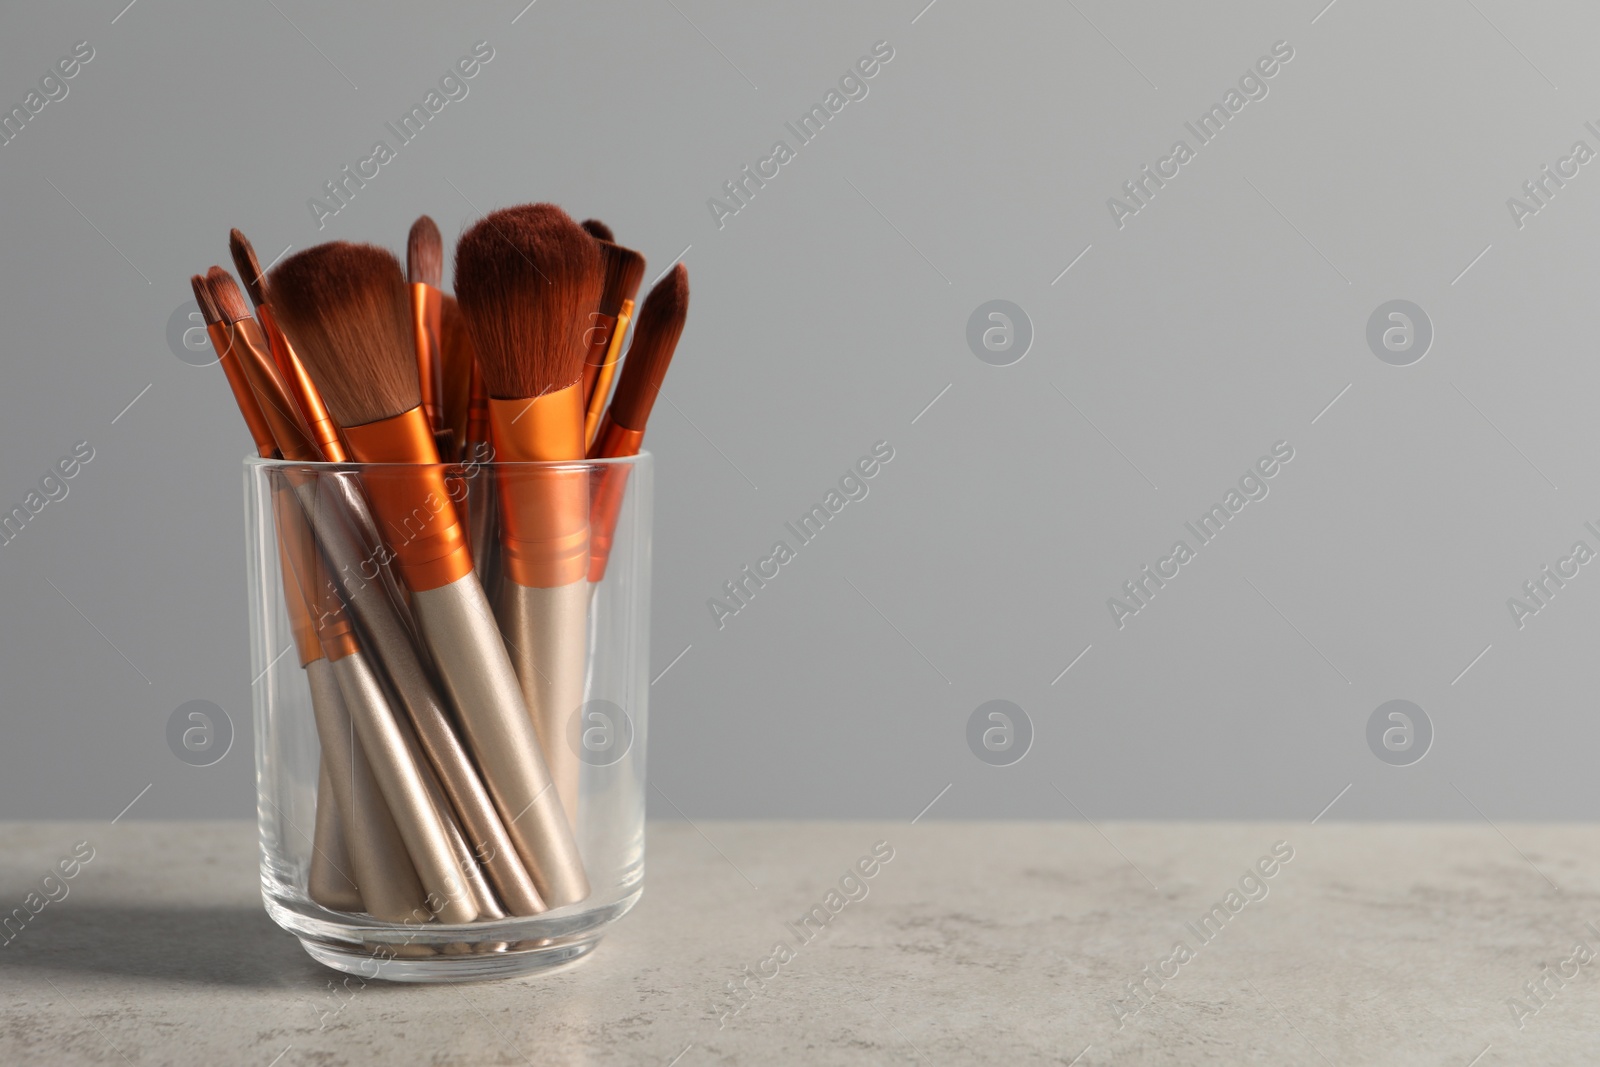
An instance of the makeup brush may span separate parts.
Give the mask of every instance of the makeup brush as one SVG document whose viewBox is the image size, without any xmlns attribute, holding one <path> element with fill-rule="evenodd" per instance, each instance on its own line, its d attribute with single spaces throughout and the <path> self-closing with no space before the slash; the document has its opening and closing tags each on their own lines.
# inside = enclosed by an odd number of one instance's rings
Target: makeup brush
<svg viewBox="0 0 1600 1067">
<path fill-rule="evenodd" d="M 651 289 L 640 311 L 629 351 L 611 404 L 600 427 L 591 454 L 594 458 L 617 458 L 638 454 L 649 417 L 686 322 L 689 294 L 686 266 L 679 262 Z M 596 481 L 591 510 L 591 551 L 589 579 L 593 584 L 603 580 L 630 467 L 620 465 L 607 467 Z"/>
<path fill-rule="evenodd" d="M 454 506 L 445 485 L 433 436 L 421 408 L 406 281 L 395 257 L 376 247 L 334 242 L 298 252 L 270 272 L 269 290 L 284 330 L 304 360 L 358 462 L 393 465 L 371 469 L 361 476 L 374 512 L 387 529 L 396 568 L 412 592 L 412 605 L 422 636 L 457 711 L 469 745 L 519 856 L 525 861 L 545 903 L 554 908 L 582 900 L 589 890 L 576 844 L 548 770 L 514 672 L 467 553 Z"/>
<path fill-rule="evenodd" d="M 312 860 L 307 878 L 308 893 L 315 902 L 336 910 L 366 910 L 377 917 L 399 922 L 423 906 L 423 893 L 408 856 L 362 756 L 349 739 L 349 716 L 334 680 L 313 615 L 313 601 L 296 577 L 296 553 L 303 555 L 298 571 L 306 572 L 303 556 L 310 541 L 296 501 L 275 485 L 273 503 L 286 605 L 302 668 L 306 669 L 319 735 L 329 735 L 323 746 Z M 227 325 L 209 280 L 196 274 L 192 283 L 212 340 L 261 455 L 269 459 L 281 454 L 258 398 L 241 363 L 234 330 Z M 354 880 L 366 881 L 369 896 L 362 897 Z M 337 855 L 335 840 L 344 841 L 347 852 Z M 357 834 L 341 832 L 344 827 L 360 827 Z M 354 894 L 344 892 L 344 883 L 350 883 Z"/>
<path fill-rule="evenodd" d="M 546 908 L 516 851 L 411 642 L 395 591 L 356 579 L 359 591 L 351 599 L 370 644 L 393 683 L 434 775 L 453 806 L 439 810 L 445 831 L 451 838 L 465 836 L 472 854 L 482 858 L 492 884 L 513 915 L 533 915 Z M 340 498 L 321 501 L 321 514 L 334 510 L 346 513 L 365 543 L 357 547 L 347 534 L 325 537 L 324 550 L 342 548 L 345 575 L 366 574 L 372 560 L 382 558 L 376 527 L 362 495 L 347 473 L 327 472 L 309 489 L 340 487 Z M 308 461 L 345 462 L 349 459 L 317 388 L 291 347 L 289 351 L 297 375 L 294 386 L 301 405 L 323 431 L 316 451 L 307 452 L 299 441 L 284 458 Z M 268 283 L 258 283 L 261 309 L 271 307 Z M 364 663 L 341 668 L 347 675 L 360 676 L 369 670 Z M 235 289 L 231 294 L 233 314 L 244 313 Z M 217 282 L 226 294 L 233 281 L 224 272 Z M 343 655 L 362 655 L 361 648 L 338 646 Z M 478 894 L 481 911 L 494 900 Z M 472 882 L 475 871 L 464 865 L 462 873 Z M 371 695 L 370 687 L 356 686 L 358 695 Z M 313 524 L 326 535 L 329 522 Z M 331 524 L 335 532 L 341 528 L 335 515 Z M 324 581 L 322 588 L 329 591 L 334 583 Z M 394 715 L 386 700 L 383 712 Z"/>
<path fill-rule="evenodd" d="M 447 483 L 458 506 L 458 514 L 471 547 L 473 495 L 484 498 L 490 494 L 481 490 L 474 495 L 474 488 L 482 483 L 477 465 L 467 453 L 465 434 L 473 358 L 469 350 L 464 361 L 459 348 L 466 331 L 457 303 L 452 295 L 440 293 L 439 354 L 437 369 L 440 380 L 439 412 L 442 426 L 449 434 L 435 433 L 441 460 L 452 465 L 461 460 L 465 465 L 459 468 L 452 466 L 446 473 Z M 453 425 L 453 418 L 459 418 L 461 425 L 458 432 Z M 479 564 L 479 558 L 475 552 L 473 558 L 475 569 Z M 479 581 L 483 585 L 484 573 L 479 569 Z M 447 355 L 447 348 L 457 349 Z"/>
<path fill-rule="evenodd" d="M 501 580 L 495 608 L 565 811 L 576 822 L 581 763 L 565 731 L 583 702 L 587 643 L 588 471 L 580 465 L 584 457 L 582 378 L 587 320 L 601 297 L 602 273 L 598 244 L 558 207 L 544 204 L 498 210 L 471 227 L 458 241 L 456 264 L 457 296 L 471 329 L 487 389 L 490 425 L 497 461 L 513 465 L 500 469 Z M 571 467 L 518 468 L 516 463 L 570 461 Z"/>
<path fill-rule="evenodd" d="M 335 805 L 319 803 L 314 827 L 312 855 L 307 878 L 308 894 L 316 902 L 333 910 L 361 911 L 362 901 L 350 874 L 353 864 Z M 221 326 L 221 318 L 202 275 L 191 276 L 191 285 L 210 338 L 257 451 L 264 459 L 277 457 L 276 444 L 241 365 L 232 350 L 232 337 Z M 307 648 L 317 649 L 308 605 L 290 579 L 284 543 L 279 539 L 280 569 L 283 573 L 285 605 L 290 618 L 291 631 L 303 668 L 309 664 Z M 319 799 L 333 796 L 331 787 L 322 790 L 328 776 L 324 767 L 320 772 Z"/>
<path fill-rule="evenodd" d="M 596 240 L 602 260 L 603 284 L 598 309 L 585 336 L 591 342 L 584 368 L 584 385 L 586 401 L 585 448 L 591 444 L 606 403 L 624 336 L 633 313 L 634 301 L 645 270 L 645 259 L 639 253 L 607 241 Z"/>
<path fill-rule="evenodd" d="M 470 459 L 465 446 L 468 409 L 475 358 L 469 334 L 455 298 L 447 293 L 442 295 L 440 333 L 442 365 L 445 428 L 451 431 L 453 441 L 464 459 Z M 453 460 L 456 456 L 444 456 Z"/>
<path fill-rule="evenodd" d="M 232 333 L 223 327 L 221 316 L 209 292 L 205 276 L 196 274 L 191 277 L 191 285 L 210 339 L 231 390 L 259 455 L 264 458 L 275 458 L 277 450 L 271 427 L 267 423 L 237 354 L 233 350 Z"/>
<path fill-rule="evenodd" d="M 325 593 L 336 587 L 360 623 L 363 646 L 375 653 L 457 818 L 471 853 L 485 869 L 497 896 L 512 915 L 535 915 L 546 908 L 499 815 L 413 642 L 410 620 L 380 585 L 366 578 L 376 561 L 387 559 L 388 550 L 377 541 L 365 539 L 371 522 L 353 523 L 350 516 L 363 512 L 367 504 L 352 474 L 327 471 L 308 489 L 315 493 L 308 503 L 321 547 L 328 558 L 332 577 L 321 584 Z M 453 839 L 454 820 L 442 819 Z M 463 864 L 463 871 L 471 882 L 474 873 Z M 338 600 L 324 614 L 339 611 Z M 442 813 L 450 809 L 436 804 Z"/>
<path fill-rule="evenodd" d="M 347 625 L 338 634 L 325 625 L 320 636 L 337 686 L 348 710 L 348 724 L 319 724 L 319 739 L 335 761 L 346 757 L 339 747 L 340 738 L 348 746 L 350 724 L 381 798 L 376 805 L 391 816 L 426 895 L 426 905 L 443 923 L 469 923 L 480 915 L 480 907 L 454 841 L 450 814 L 435 804 L 432 769 L 420 758 L 410 726 L 394 713 L 382 683 Z M 361 833 L 372 819 L 371 805 L 362 805 L 364 785 L 359 778 L 362 759 L 357 757 L 352 816 L 366 821 L 353 824 Z M 386 881 L 380 886 L 357 874 L 366 901 L 378 890 L 394 891 L 396 887 Z M 315 587 L 327 585 L 314 567 L 309 576 Z"/>
<path fill-rule="evenodd" d="M 351 639 L 348 631 L 329 624 L 326 611 L 317 611 L 307 560 L 315 558 L 315 548 L 297 501 L 286 487 L 275 491 L 274 507 L 282 552 L 286 600 L 292 590 L 308 611 L 309 640 L 301 651 L 308 682 L 321 751 L 316 825 L 328 823 L 345 839 L 350 859 L 350 873 L 358 892 L 354 909 L 348 902 L 332 903 L 311 889 L 327 877 L 314 863 L 308 875 L 308 893 L 318 902 L 338 910 L 363 910 L 385 921 L 401 921 L 427 915 L 425 893 L 392 814 L 375 781 L 364 750 L 352 734 L 350 714 L 337 679 L 338 638 Z"/>
<path fill-rule="evenodd" d="M 293 402 L 280 405 L 298 411 L 301 417 L 301 428 L 308 432 L 310 441 L 290 431 L 282 443 L 288 448 L 283 457 L 292 461 L 348 463 L 348 452 L 306 368 L 276 322 L 267 292 L 267 283 L 249 240 L 236 228 L 230 233 L 230 250 L 246 281 L 245 285 L 280 373 L 277 379 L 261 370 L 254 375 L 255 387 L 270 393 L 285 392 Z M 365 540 L 376 546 L 378 539 L 376 525 L 358 490 L 348 495 L 350 518 L 355 521 Z M 233 300 L 232 317 L 242 321 L 245 313 L 225 272 L 214 267 L 213 278 L 223 298 Z M 378 578 L 396 605 L 403 600 L 388 568 L 379 568 Z M 326 477 L 333 480 L 348 480 L 348 474 L 331 471 Z"/>
<path fill-rule="evenodd" d="M 450 804 L 417 738 L 394 713 L 377 674 L 368 667 L 355 632 L 312 541 L 308 536 L 299 552 L 290 553 L 308 600 L 316 601 L 318 634 L 340 693 L 351 692 L 353 704 L 374 707 L 382 722 L 386 745 L 403 746 L 405 763 L 414 768 L 442 829 L 464 882 L 450 892 L 463 899 L 478 919 L 499 919 L 505 916 L 451 811 Z M 349 822 L 362 834 L 379 834 L 387 828 L 402 856 L 408 852 L 390 816 L 380 783 L 364 756 L 365 746 L 347 714 L 340 724 L 318 719 L 319 738 L 336 763 L 352 763 L 351 798 L 339 800 L 352 810 Z M 424 901 L 422 889 L 408 862 L 406 871 L 392 879 L 377 875 L 364 879 L 379 894 L 409 893 L 414 884 L 416 901 L 409 908 L 411 919 L 426 918 L 430 910 L 447 922 L 471 921 L 454 901 L 431 890 Z M 374 824 L 370 812 L 383 815 L 388 827 Z"/>
<path fill-rule="evenodd" d="M 598 435 L 592 454 L 599 458 L 636 454 L 643 433 L 685 325 L 689 300 L 689 286 L 686 266 L 679 262 L 650 291 L 639 313 L 632 340 L 612 402 L 606 414 L 604 432 Z"/>
<path fill-rule="evenodd" d="M 336 600 L 331 605 L 321 591 L 326 587 L 321 563 L 308 527 L 301 521 L 297 501 L 291 496 L 277 508 L 281 536 L 286 547 L 286 582 L 292 580 L 307 603 L 316 606 L 315 633 L 320 658 L 307 671 L 327 790 L 318 794 L 319 823 L 323 807 L 336 810 L 350 844 L 354 875 L 364 908 L 376 918 L 392 922 L 418 921 L 429 916 L 429 900 L 408 847 L 368 756 L 369 744 L 361 735 L 372 736 L 355 724 L 347 697 L 353 694 L 346 677 L 361 664 L 354 634 Z"/>
<path fill-rule="evenodd" d="M 431 217 L 424 215 L 418 218 L 409 232 L 407 246 L 407 275 L 410 285 L 415 349 L 418 366 L 422 408 L 436 436 L 436 446 L 441 458 L 453 458 L 454 448 L 451 439 L 443 436 L 445 429 L 443 361 L 441 342 L 443 247 L 440 232 Z"/>
<path fill-rule="evenodd" d="M 603 221 L 596 219 L 587 219 L 581 223 L 582 228 L 594 238 L 614 243 L 615 239 L 612 229 Z"/>
<path fill-rule="evenodd" d="M 428 772 L 411 758 L 407 729 L 394 714 L 375 675 L 353 639 L 339 644 L 328 658 L 372 770 L 430 900 L 438 902 L 437 916 L 444 922 L 471 922 L 478 914 L 444 824 L 448 815 L 435 809 L 424 777 Z M 317 459 L 316 449 L 302 426 L 285 410 L 293 405 L 286 386 L 265 351 L 266 341 L 231 274 L 215 267 L 206 278 L 213 303 L 230 324 L 248 375 L 284 457 L 298 460 Z"/>
<path fill-rule="evenodd" d="M 270 315 L 270 310 L 263 312 L 265 275 L 252 244 L 238 228 L 232 228 L 229 235 L 229 251 L 241 283 L 252 304 L 270 341 L 281 340 L 281 335 Z"/>
<path fill-rule="evenodd" d="M 279 452 L 287 459 L 315 458 L 315 449 L 306 426 L 270 350 L 270 344 L 231 274 L 219 266 L 213 266 L 206 275 L 205 283 L 221 322 L 211 329 L 222 331 L 233 358 L 238 359 Z"/>
<path fill-rule="evenodd" d="M 230 251 L 268 342 L 286 392 L 290 395 L 308 433 L 310 449 L 303 454 L 285 457 L 310 462 L 347 462 L 348 456 L 334 423 L 304 365 L 277 321 L 267 290 L 267 281 L 251 244 L 239 229 L 230 230 Z M 228 290 L 231 279 L 225 280 L 225 272 L 216 272 L 215 281 L 224 293 Z M 244 310 L 240 305 L 233 310 L 236 314 Z"/>
<path fill-rule="evenodd" d="M 469 364 L 462 454 L 467 492 L 465 515 L 471 554 L 481 584 L 487 592 L 498 587 L 498 512 L 493 470 L 482 467 L 495 459 L 489 431 L 487 394 L 468 326 L 456 300 L 449 296 L 446 308 L 446 333 L 465 354 L 459 361 Z"/>
<path fill-rule="evenodd" d="M 328 461 L 342 461 L 342 446 L 337 439 L 337 430 L 320 401 L 304 367 L 276 321 L 266 294 L 266 278 L 251 243 L 238 228 L 230 230 L 229 248 L 232 258 L 267 340 L 275 363 L 310 435 L 321 454 L 319 458 Z"/>
</svg>

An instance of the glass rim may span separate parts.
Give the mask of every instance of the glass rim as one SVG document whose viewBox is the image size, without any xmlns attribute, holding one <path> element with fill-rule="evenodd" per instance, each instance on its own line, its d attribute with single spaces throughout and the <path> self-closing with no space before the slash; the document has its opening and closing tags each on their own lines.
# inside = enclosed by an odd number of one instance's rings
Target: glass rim
<svg viewBox="0 0 1600 1067">
<path fill-rule="evenodd" d="M 441 460 L 436 463 L 381 463 L 313 461 L 301 461 L 267 458 L 251 454 L 244 455 L 243 463 L 247 469 L 268 470 L 287 470 L 323 473 L 358 472 L 365 469 L 400 468 L 463 467 L 473 464 L 493 469 L 527 468 L 536 469 L 578 469 L 582 468 L 636 466 L 640 461 L 654 459 L 648 449 L 642 449 L 634 455 L 619 457 L 602 457 L 568 460 L 542 461 L 492 461 Z"/>
</svg>

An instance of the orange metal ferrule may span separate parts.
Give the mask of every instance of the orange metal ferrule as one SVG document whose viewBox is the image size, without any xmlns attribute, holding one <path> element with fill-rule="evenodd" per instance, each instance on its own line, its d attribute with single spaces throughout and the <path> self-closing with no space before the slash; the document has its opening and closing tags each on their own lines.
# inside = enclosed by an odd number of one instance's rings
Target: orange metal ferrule
<svg viewBox="0 0 1600 1067">
<path fill-rule="evenodd" d="M 300 577 L 305 563 L 298 558 L 309 546 L 309 533 L 297 504 L 287 487 L 278 484 L 273 491 L 274 516 L 277 528 L 278 543 L 286 606 L 291 632 L 302 668 L 322 656 L 323 652 L 318 640 L 317 630 L 309 603 L 308 590 Z"/>
<path fill-rule="evenodd" d="M 209 329 L 219 332 L 237 357 L 279 452 L 286 459 L 297 461 L 315 461 L 320 458 L 308 435 L 297 407 L 273 359 L 266 336 L 253 318 L 245 318 L 229 323 L 221 323 Z M 213 344 L 219 343 L 214 332 Z"/>
<path fill-rule="evenodd" d="M 307 598 L 315 613 L 314 623 L 321 646 L 330 662 L 336 662 L 360 650 L 349 614 L 339 597 L 332 579 L 319 556 L 314 559 L 318 565 L 311 573 L 315 576 L 317 588 L 314 597 Z"/>
<path fill-rule="evenodd" d="M 464 459 L 486 461 L 490 455 L 488 448 L 490 437 L 488 422 L 488 399 L 479 364 L 474 359 L 469 380 L 469 400 L 465 436 Z"/>
<path fill-rule="evenodd" d="M 355 461 L 368 464 L 396 464 L 363 471 L 361 477 L 401 575 L 413 592 L 446 586 L 473 571 L 464 531 L 448 489 L 428 420 L 419 405 L 399 415 L 358 426 L 345 426 L 345 435 Z"/>
<path fill-rule="evenodd" d="M 614 458 L 632 456 L 638 454 L 644 435 L 644 430 L 627 428 L 615 422 L 608 415 L 596 438 L 596 445 L 590 452 L 596 458 Z"/>
<path fill-rule="evenodd" d="M 608 358 L 616 332 L 614 328 L 618 317 L 596 311 L 590 313 L 590 324 L 584 334 L 584 343 L 587 350 L 584 359 L 582 386 L 585 405 L 589 404 L 597 385 L 597 379 L 605 362 Z"/>
<path fill-rule="evenodd" d="M 293 376 L 288 356 L 293 348 L 277 323 L 269 305 L 263 304 L 256 307 L 256 314 L 267 338 L 270 350 L 281 374 L 287 379 Z"/>
<path fill-rule="evenodd" d="M 584 457 L 584 414 L 582 383 L 578 383 L 534 399 L 488 399 L 489 416 L 496 461 L 503 463 L 570 462 L 570 467 L 522 469 L 513 466 L 500 468 L 502 512 L 502 565 L 506 576 L 523 587 L 550 588 L 584 580 L 589 570 L 589 473 L 581 464 Z"/>
<path fill-rule="evenodd" d="M 293 545 L 310 536 L 298 505 L 280 484 L 273 489 L 273 510 L 290 632 L 302 667 L 323 657 L 307 597 L 295 580 Z M 245 347 L 232 323 L 208 323 L 207 331 L 259 454 L 265 459 L 279 455 L 278 445 L 247 368 Z"/>
<path fill-rule="evenodd" d="M 443 429 L 442 362 L 441 356 L 440 327 L 442 312 L 442 292 L 427 283 L 412 283 L 410 287 L 415 349 L 418 363 L 422 407 L 432 429 Z"/>
<path fill-rule="evenodd" d="M 589 580 L 598 584 L 604 577 L 631 468 L 627 465 L 609 465 L 599 472 L 594 484 L 591 508 L 591 538 Z M 625 428 L 613 422 L 608 415 L 600 427 L 593 455 L 598 458 L 616 458 L 638 455 L 645 432 Z"/>
<path fill-rule="evenodd" d="M 348 621 L 342 614 L 338 616 L 338 627 L 325 626 L 317 632 L 325 655 L 330 662 L 337 662 L 359 651 L 360 647 Z M 317 616 L 319 622 L 328 617 L 325 610 Z M 343 605 L 336 605 L 341 612 Z"/>
<path fill-rule="evenodd" d="M 592 448 L 596 440 L 600 421 L 605 408 L 621 352 L 622 345 L 634 308 L 634 302 L 631 298 L 625 300 L 612 328 L 603 363 L 599 369 L 588 394 L 585 434 L 586 447 Z"/>
<path fill-rule="evenodd" d="M 235 333 L 229 324 L 219 323 L 207 324 L 207 332 L 259 455 L 270 459 L 278 450 L 271 429 L 265 418 L 235 347 Z"/>
<path fill-rule="evenodd" d="M 335 424 L 306 368 L 277 324 L 269 305 L 263 304 L 257 309 L 275 363 L 323 460 L 330 462 L 343 462 L 347 458 Z"/>
<path fill-rule="evenodd" d="M 274 519 L 277 528 L 286 610 L 301 667 L 325 656 L 335 660 L 355 650 L 354 633 L 325 574 L 302 508 L 287 486 L 279 483 L 273 490 Z M 290 459 L 318 459 L 316 455 L 300 455 L 307 442 L 292 412 L 281 410 L 281 405 L 292 403 L 272 361 L 268 335 L 263 335 L 252 321 L 212 323 L 207 329 L 260 454 L 266 458 L 285 453 L 274 433 L 281 435 Z"/>
<path fill-rule="evenodd" d="M 275 490 L 275 506 L 284 572 L 285 597 L 303 666 L 325 655 L 332 662 L 359 650 L 351 621 L 339 598 L 331 575 L 319 551 L 307 518 L 292 490 L 281 483 Z"/>
</svg>

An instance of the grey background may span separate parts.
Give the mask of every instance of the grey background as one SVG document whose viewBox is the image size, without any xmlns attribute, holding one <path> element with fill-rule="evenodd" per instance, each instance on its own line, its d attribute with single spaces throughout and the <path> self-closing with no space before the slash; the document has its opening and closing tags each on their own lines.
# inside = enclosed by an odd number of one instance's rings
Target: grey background
<svg viewBox="0 0 1600 1067">
<path fill-rule="evenodd" d="M 659 271 L 684 249 L 694 291 L 691 319 L 649 437 L 658 465 L 652 676 L 690 648 L 652 687 L 651 780 L 688 816 L 898 816 L 959 817 L 1311 817 L 1341 793 L 1328 818 L 1593 818 L 1598 565 L 1589 566 L 1519 632 L 1505 602 L 1600 518 L 1592 296 L 1600 164 L 1590 165 L 1519 231 L 1504 202 L 1600 119 L 1600 77 L 1588 52 L 1600 17 L 1574 0 L 1189 4 L 727 3 L 352 5 L 115 1 L 10 7 L 0 18 L 0 101 L 9 107 L 79 39 L 97 56 L 0 156 L 1 498 L 8 507 L 81 438 L 97 457 L 0 557 L 4 743 L 0 745 L 0 817 L 112 817 L 138 794 L 130 817 L 236 816 L 253 810 L 239 459 L 249 445 L 220 373 L 175 359 L 163 331 L 193 272 L 226 260 L 227 228 L 242 226 L 267 257 L 334 237 L 402 244 L 414 215 L 429 211 L 449 236 L 486 208 L 542 198 L 606 220 Z M 719 632 L 705 604 L 880 438 L 896 458 L 801 557 Z M 1121 632 L 1105 603 L 1280 439 L 1296 456 L 1242 515 Z M 1280 39 L 1296 50 L 1269 88 L 1120 231 L 1105 203 Z M 705 204 L 880 39 L 896 56 L 813 142 L 720 231 Z M 305 204 L 481 39 L 496 58 L 319 234 Z M 239 743 L 214 767 L 186 767 L 166 749 L 165 721 L 189 699 L 214 700 L 233 716 Z M 985 366 L 965 346 L 967 315 L 991 298 L 1022 305 L 1036 331 L 1031 353 L 1012 367 Z M 1010 768 L 983 765 L 965 745 L 967 717 L 989 699 L 1014 700 L 1033 720 L 1033 750 Z M 1394 697 L 1416 701 L 1433 721 L 1433 749 L 1413 767 L 1383 765 L 1364 740 L 1372 709 Z M 1424 307 L 1437 336 L 1421 363 L 1392 368 L 1365 346 L 1367 315 L 1396 297 Z"/>
</svg>

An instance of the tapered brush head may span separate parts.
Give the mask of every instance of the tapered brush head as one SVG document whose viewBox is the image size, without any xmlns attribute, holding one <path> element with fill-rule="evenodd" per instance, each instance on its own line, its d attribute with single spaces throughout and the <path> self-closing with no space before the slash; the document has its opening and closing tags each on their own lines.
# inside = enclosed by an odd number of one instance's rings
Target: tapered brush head
<svg viewBox="0 0 1600 1067">
<path fill-rule="evenodd" d="M 258 308 L 266 302 L 264 274 L 252 245 L 239 229 L 235 228 L 230 231 L 229 247 L 231 255 L 236 268 L 253 305 Z"/>
<path fill-rule="evenodd" d="M 598 305 L 603 281 L 598 244 L 561 209 L 546 203 L 494 211 L 467 230 L 457 243 L 455 276 L 456 294 L 467 322 L 489 396 L 502 399 L 537 397 L 572 385 L 581 380 L 592 314 Z"/>
<path fill-rule="evenodd" d="M 443 244 L 439 229 L 432 218 L 424 214 L 416 220 L 409 233 L 407 247 L 407 279 L 411 284 L 424 283 L 436 288 L 441 288 L 443 265 Z"/>
<path fill-rule="evenodd" d="M 196 274 L 191 276 L 191 284 L 196 301 L 206 325 L 212 325 L 221 321 L 220 314 L 212 298 L 204 275 Z"/>
<path fill-rule="evenodd" d="M 593 237 L 599 240 L 611 242 L 615 241 L 614 233 L 609 226 L 599 219 L 588 219 L 581 224 L 582 228 Z"/>
<path fill-rule="evenodd" d="M 357 426 L 403 413 L 421 403 L 417 364 L 414 352 L 409 290 L 400 264 L 391 252 L 371 245 L 332 242 L 309 248 L 284 260 L 269 276 L 274 311 L 283 330 L 306 365 L 331 414 L 341 426 Z"/>
<path fill-rule="evenodd" d="M 634 334 L 609 411 L 612 422 L 626 429 L 643 430 L 670 364 L 686 320 L 689 297 L 687 270 L 680 262 L 651 290 L 635 320 Z"/>
<path fill-rule="evenodd" d="M 207 272 L 205 283 L 221 321 L 230 323 L 244 320 L 252 317 L 252 313 L 239 286 L 231 274 L 220 266 L 214 266 Z"/>
<path fill-rule="evenodd" d="M 602 239 L 596 241 L 601 257 L 603 276 L 602 294 L 599 303 L 599 312 L 615 317 L 620 311 L 624 300 L 631 299 L 637 294 L 646 266 L 645 260 L 641 253 Z"/>
</svg>

